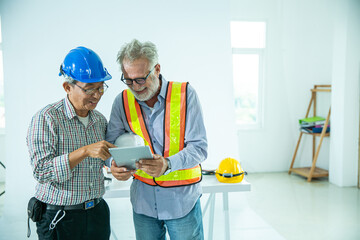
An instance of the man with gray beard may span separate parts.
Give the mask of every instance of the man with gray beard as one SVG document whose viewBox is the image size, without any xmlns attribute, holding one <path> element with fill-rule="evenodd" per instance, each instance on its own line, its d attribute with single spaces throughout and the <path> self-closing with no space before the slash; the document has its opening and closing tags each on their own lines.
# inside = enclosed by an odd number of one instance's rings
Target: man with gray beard
<svg viewBox="0 0 360 240">
<path fill-rule="evenodd" d="M 134 179 L 131 186 L 130 195 L 133 208 L 133 219 L 135 227 L 136 238 L 141 240 L 160 239 L 165 239 L 166 228 L 171 239 L 203 239 L 203 229 L 200 199 L 202 192 L 200 184 L 201 178 L 201 170 L 200 163 L 207 158 L 207 140 L 200 103 L 196 93 L 192 86 L 186 82 L 168 82 L 160 73 L 160 66 L 156 46 L 150 42 L 140 42 L 136 39 L 124 45 L 119 52 L 117 60 L 120 65 L 122 72 L 121 80 L 129 87 L 118 95 L 113 104 L 106 140 L 112 143 L 120 136 L 126 133 L 134 133 L 144 139 L 144 144 L 149 146 L 153 154 L 153 159 L 142 159 L 137 164 L 137 170 L 129 171 L 125 168 L 116 166 L 115 161 L 111 162 L 111 171 L 115 178 L 122 181 L 127 180 L 133 175 Z"/>
</svg>

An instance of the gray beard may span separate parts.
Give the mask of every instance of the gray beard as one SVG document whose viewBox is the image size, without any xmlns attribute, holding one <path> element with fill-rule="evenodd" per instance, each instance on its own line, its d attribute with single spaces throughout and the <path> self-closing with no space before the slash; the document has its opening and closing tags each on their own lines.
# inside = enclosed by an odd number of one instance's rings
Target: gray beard
<svg viewBox="0 0 360 240">
<path fill-rule="evenodd" d="M 130 88 L 129 88 L 131 92 L 132 92 L 136 99 L 140 101 L 144 101 L 144 102 L 149 100 L 154 97 L 154 96 L 157 92 L 159 88 L 160 83 L 159 79 L 154 76 L 151 76 L 151 81 L 154 83 L 148 87 L 147 92 L 144 94 L 139 94 L 135 91 Z"/>
</svg>

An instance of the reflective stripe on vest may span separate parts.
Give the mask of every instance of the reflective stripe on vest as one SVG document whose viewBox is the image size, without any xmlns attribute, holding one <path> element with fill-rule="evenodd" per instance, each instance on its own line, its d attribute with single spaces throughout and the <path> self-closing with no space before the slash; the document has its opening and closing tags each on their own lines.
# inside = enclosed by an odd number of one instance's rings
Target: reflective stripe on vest
<svg viewBox="0 0 360 240">
<path fill-rule="evenodd" d="M 149 146 L 154 155 L 154 151 L 152 147 L 151 142 L 150 136 L 147 131 L 143 116 L 142 111 L 133 94 L 128 90 L 124 90 L 123 93 L 123 103 L 126 117 L 131 131 L 138 135 L 144 139 L 144 143 Z"/>
<path fill-rule="evenodd" d="M 187 83 L 177 83 L 169 82 L 166 95 L 166 100 L 164 118 L 164 126 L 165 130 L 164 141 L 164 150 L 163 155 L 165 158 L 173 155 L 177 153 L 184 148 L 184 144 L 185 128 L 186 112 L 187 104 L 186 106 L 187 92 Z"/>
<path fill-rule="evenodd" d="M 163 155 L 165 158 L 173 155 L 181 151 L 184 147 L 185 126 L 186 116 L 187 83 L 168 82 L 165 107 L 164 120 L 164 148 Z M 162 176 L 155 178 L 147 174 L 143 170 L 138 170 L 134 176 L 136 179 L 153 186 L 158 185 L 164 187 L 171 187 L 188 185 L 196 183 L 201 181 L 201 167 L 199 165 L 193 168 L 178 170 Z M 127 121 L 131 130 L 132 131 L 143 138 L 146 145 L 149 145 L 153 153 L 154 153 L 152 142 L 145 123 L 140 105 L 138 103 L 130 90 L 123 90 L 123 103 Z"/>
</svg>

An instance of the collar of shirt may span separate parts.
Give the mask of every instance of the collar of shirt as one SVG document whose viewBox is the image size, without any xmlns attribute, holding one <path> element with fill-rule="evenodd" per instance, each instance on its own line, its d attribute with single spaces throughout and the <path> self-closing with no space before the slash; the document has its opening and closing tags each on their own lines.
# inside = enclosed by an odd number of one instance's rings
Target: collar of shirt
<svg viewBox="0 0 360 240">
<path fill-rule="evenodd" d="M 65 114 L 68 118 L 70 120 L 77 116 L 77 115 L 73 106 L 67 96 L 67 97 L 64 98 L 64 102 Z M 99 120 L 97 116 L 96 115 L 91 109 L 88 114 L 89 118 L 89 122 L 88 125 L 92 125 L 90 124 Z"/>
<path fill-rule="evenodd" d="M 160 96 L 164 99 L 165 99 L 167 88 L 168 83 L 162 75 L 160 73 L 159 78 L 160 82 L 161 80 L 161 89 L 158 97 Z"/>
</svg>

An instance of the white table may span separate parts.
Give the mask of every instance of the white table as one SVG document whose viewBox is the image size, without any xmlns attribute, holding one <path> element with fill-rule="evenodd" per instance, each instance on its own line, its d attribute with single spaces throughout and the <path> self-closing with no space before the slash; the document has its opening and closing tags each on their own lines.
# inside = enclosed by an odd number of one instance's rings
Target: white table
<svg viewBox="0 0 360 240">
<path fill-rule="evenodd" d="M 204 216 L 209 206 L 210 206 L 209 227 L 208 239 L 213 240 L 214 215 L 215 211 L 215 199 L 216 193 L 222 193 L 223 197 L 223 209 L 225 220 L 225 239 L 230 239 L 230 228 L 229 215 L 228 192 L 237 192 L 250 191 L 252 185 L 244 179 L 241 183 L 235 183 L 227 184 L 218 182 L 214 175 L 205 175 L 201 181 L 202 189 L 204 194 L 209 193 L 210 195 L 207 201 L 203 210 L 203 214 Z M 132 180 L 125 181 L 118 181 L 113 178 L 112 182 L 106 188 L 106 192 L 103 198 L 126 198 L 130 197 L 130 187 Z"/>
</svg>

